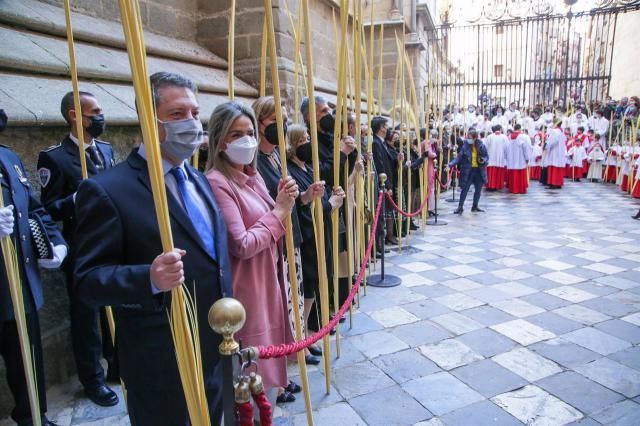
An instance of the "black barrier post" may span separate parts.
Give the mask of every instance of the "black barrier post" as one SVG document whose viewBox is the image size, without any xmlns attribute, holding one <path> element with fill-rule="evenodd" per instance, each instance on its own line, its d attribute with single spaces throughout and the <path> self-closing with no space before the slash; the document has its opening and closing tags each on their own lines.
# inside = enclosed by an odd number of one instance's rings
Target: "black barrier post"
<svg viewBox="0 0 640 426">
<path fill-rule="evenodd" d="M 392 287 L 400 285 L 401 281 L 399 277 L 392 275 L 385 275 L 385 243 L 387 231 L 386 226 L 386 200 L 384 196 L 380 199 L 382 203 L 380 217 L 382 217 L 382 247 L 380 259 L 381 263 L 381 273 L 367 277 L 367 285 L 375 287 Z M 386 174 L 382 173 L 379 175 L 380 185 L 380 189 L 379 194 L 383 194 L 385 186 L 385 182 L 387 178 Z"/>
</svg>

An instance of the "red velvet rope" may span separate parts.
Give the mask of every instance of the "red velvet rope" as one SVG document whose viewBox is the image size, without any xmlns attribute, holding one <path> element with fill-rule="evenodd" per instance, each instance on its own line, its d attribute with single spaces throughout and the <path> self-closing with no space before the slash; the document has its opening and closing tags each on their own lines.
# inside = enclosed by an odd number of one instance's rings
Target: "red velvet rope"
<svg viewBox="0 0 640 426">
<path fill-rule="evenodd" d="M 387 192 L 386 194 L 387 198 L 395 210 L 403 216 L 408 217 L 414 217 L 418 215 L 423 211 L 427 204 L 428 200 L 429 197 L 425 197 L 425 198 L 422 204 L 419 209 L 412 213 L 408 213 L 401 210 L 394 201 L 391 195 Z"/>
<path fill-rule="evenodd" d="M 260 422 L 260 426 L 272 426 L 272 409 L 271 405 L 266 396 L 264 390 L 262 392 L 256 395 L 252 393 L 252 396 L 259 410 Z"/>
<path fill-rule="evenodd" d="M 259 346 L 256 348 L 259 353 L 259 359 L 265 359 L 276 358 L 290 355 L 298 352 L 312 345 L 322 338 L 325 337 L 344 315 L 351 304 L 356 294 L 363 279 L 372 248 L 381 209 L 382 203 L 383 192 L 380 191 L 374 220 L 366 252 L 356 280 L 347 298 L 334 317 L 323 327 L 319 331 L 304 339 L 290 344 L 284 344 L 265 346 Z"/>
<path fill-rule="evenodd" d="M 239 426 L 253 426 L 254 422 L 253 421 L 254 416 L 253 415 L 253 407 L 249 401 L 242 403 L 236 403 L 238 408 L 239 416 Z"/>
</svg>

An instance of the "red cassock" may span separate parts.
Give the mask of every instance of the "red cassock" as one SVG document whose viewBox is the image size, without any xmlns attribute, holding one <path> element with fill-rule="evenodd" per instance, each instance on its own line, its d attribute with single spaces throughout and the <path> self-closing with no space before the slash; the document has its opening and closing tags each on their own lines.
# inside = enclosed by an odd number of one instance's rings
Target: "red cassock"
<svg viewBox="0 0 640 426">
<path fill-rule="evenodd" d="M 629 180 L 628 175 L 623 175 L 621 183 L 621 190 L 624 192 L 628 192 L 628 186 Z"/>
<path fill-rule="evenodd" d="M 588 173 L 589 169 L 589 165 L 590 166 L 586 158 L 583 160 L 582 171 L 582 176 L 580 177 L 586 177 Z"/>
<path fill-rule="evenodd" d="M 487 169 L 488 181 L 485 188 L 490 189 L 499 190 L 504 188 L 506 179 L 506 168 L 504 167 L 488 166 Z"/>
<path fill-rule="evenodd" d="M 527 192 L 528 185 L 527 172 L 527 168 L 523 169 L 512 169 L 507 171 L 507 186 L 510 193 L 521 194 Z"/>
<path fill-rule="evenodd" d="M 582 176 L 583 171 L 583 167 L 581 166 L 576 166 L 569 168 L 571 169 L 570 173 L 569 178 L 576 179 L 580 179 Z"/>
<path fill-rule="evenodd" d="M 635 187 L 632 188 L 632 197 L 636 198 L 640 198 L 640 180 L 636 179 L 635 182 Z"/>
<path fill-rule="evenodd" d="M 605 166 L 605 171 L 603 172 L 604 176 L 603 179 L 608 183 L 615 183 L 616 181 L 616 176 L 617 170 L 616 166 L 610 166 L 612 165 L 608 166 Z"/>
<path fill-rule="evenodd" d="M 529 172 L 530 179 L 535 180 L 539 180 L 541 176 L 541 166 L 533 166 L 531 167 L 530 168 L 530 174 Z"/>
<path fill-rule="evenodd" d="M 556 186 L 560 187 L 563 186 L 565 173 L 565 167 L 548 166 L 547 171 L 547 184 L 552 186 Z"/>
</svg>

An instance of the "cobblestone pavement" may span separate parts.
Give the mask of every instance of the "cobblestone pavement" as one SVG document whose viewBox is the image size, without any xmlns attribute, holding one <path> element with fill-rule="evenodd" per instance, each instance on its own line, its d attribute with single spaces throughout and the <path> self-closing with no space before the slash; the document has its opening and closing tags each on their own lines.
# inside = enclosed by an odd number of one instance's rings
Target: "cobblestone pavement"
<svg viewBox="0 0 640 426">
<path fill-rule="evenodd" d="M 353 328 L 342 325 L 341 358 L 332 360 L 331 394 L 325 396 L 323 372 L 315 367 L 308 369 L 316 425 L 554 425 L 571 424 L 640 425 L 640 222 L 630 219 L 640 205 L 614 187 L 584 182 L 569 184 L 559 191 L 544 190 L 535 182 L 527 196 L 514 196 L 502 193 L 484 194 L 481 203 L 487 213 L 466 212 L 460 217 L 449 214 L 455 204 L 441 202 L 446 227 L 427 227 L 425 237 L 417 230 L 401 253 L 391 253 L 385 272 L 402 277 L 402 286 L 386 289 L 369 287 L 353 317 Z M 50 417 L 63 425 L 128 425 L 122 404 L 111 409 L 98 408 L 83 399 L 78 385 L 68 384 L 50 390 Z M 306 424 L 302 395 L 294 403 L 276 407 L 276 425 Z M 297 366 L 291 364 L 291 375 L 297 375 Z"/>
</svg>

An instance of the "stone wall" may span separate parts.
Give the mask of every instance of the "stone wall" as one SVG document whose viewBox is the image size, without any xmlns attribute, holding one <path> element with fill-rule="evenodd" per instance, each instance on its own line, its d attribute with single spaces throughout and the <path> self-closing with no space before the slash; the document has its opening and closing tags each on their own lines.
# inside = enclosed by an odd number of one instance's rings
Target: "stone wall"
<svg viewBox="0 0 640 426">
<path fill-rule="evenodd" d="M 196 35 L 196 21 L 198 0 L 139 0 L 141 15 L 143 19 L 143 24 L 146 29 L 162 35 L 184 39 L 194 40 Z M 120 20 L 118 0 L 71 0 L 72 10 L 86 15 L 111 20 Z M 62 7 L 63 0 L 44 0 L 42 1 Z M 219 3 L 216 1 L 210 1 L 207 3 Z"/>
<path fill-rule="evenodd" d="M 638 63 L 637 54 L 628 54 L 637 51 L 637 38 L 638 24 L 640 21 L 640 11 L 636 11 L 618 15 L 615 39 L 615 46 L 612 61 L 612 76 L 610 90 L 610 95 L 615 99 L 619 99 L 624 96 L 640 96 L 640 75 L 638 72 Z"/>
</svg>

